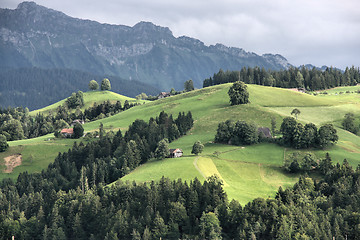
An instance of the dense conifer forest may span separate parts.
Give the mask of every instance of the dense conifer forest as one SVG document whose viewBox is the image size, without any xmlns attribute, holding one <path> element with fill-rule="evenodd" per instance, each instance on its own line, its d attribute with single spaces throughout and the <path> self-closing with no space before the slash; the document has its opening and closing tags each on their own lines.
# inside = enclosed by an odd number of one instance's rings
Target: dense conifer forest
<svg viewBox="0 0 360 240">
<path fill-rule="evenodd" d="M 275 71 L 257 67 L 251 68 L 252 67 L 244 68 L 239 71 L 227 71 L 225 72 L 221 69 L 211 77 L 204 80 L 203 87 L 205 87 L 232 82 L 241 81 L 247 84 L 253 84 L 278 87 L 283 88 L 303 88 L 308 91 L 321 90 L 341 86 L 350 86 L 360 83 L 360 73 L 359 68 L 352 67 L 350 68 L 347 67 L 344 72 L 335 68 L 326 68 L 324 71 L 314 68 L 310 70 L 305 67 L 296 68 L 292 67 L 286 70 Z"/>
</svg>

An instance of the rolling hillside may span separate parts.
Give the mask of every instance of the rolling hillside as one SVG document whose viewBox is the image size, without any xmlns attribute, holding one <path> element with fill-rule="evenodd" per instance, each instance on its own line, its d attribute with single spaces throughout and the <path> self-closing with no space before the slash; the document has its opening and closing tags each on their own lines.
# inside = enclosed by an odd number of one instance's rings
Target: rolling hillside
<svg viewBox="0 0 360 240">
<path fill-rule="evenodd" d="M 360 105 L 356 94 L 351 94 L 351 99 L 339 95 L 335 98 L 330 96 L 314 96 L 282 89 L 252 85 L 248 85 L 251 104 L 230 107 L 228 100 L 227 92 L 231 84 L 225 84 L 193 91 L 187 93 L 140 105 L 108 118 L 84 124 L 85 131 L 97 130 L 101 121 L 106 129 L 121 130 L 125 131 L 129 125 L 136 119 L 143 119 L 147 121 L 150 117 L 158 115 L 163 110 L 168 113 L 176 114 L 180 111 L 191 111 L 195 120 L 193 129 L 185 136 L 171 143 L 170 148 L 183 148 L 185 157 L 177 159 L 167 159 L 160 161 L 151 161 L 139 167 L 121 179 L 132 181 L 147 181 L 156 180 L 163 176 L 173 179 L 181 178 L 186 181 L 196 177 L 202 179 L 216 173 L 224 182 L 224 186 L 230 198 L 234 198 L 245 203 L 257 197 L 273 197 L 276 190 L 281 186 L 287 187 L 297 181 L 297 175 L 285 174 L 281 168 L 284 160 L 293 150 L 280 147 L 274 144 L 263 143 L 251 146 L 232 146 L 212 143 L 219 122 L 229 119 L 253 122 L 259 126 L 270 127 L 271 117 L 275 117 L 279 128 L 283 117 L 290 116 L 291 110 L 295 107 L 302 111 L 298 118 L 303 122 L 313 122 L 318 125 L 328 122 L 339 121 L 347 111 L 358 111 Z M 354 167 L 360 162 L 360 138 L 343 130 L 338 129 L 340 139 L 337 145 L 329 149 L 311 151 L 321 158 L 328 151 L 334 162 L 342 162 L 345 157 Z M 66 149 L 69 140 L 55 140 L 45 141 L 53 136 L 45 136 L 37 139 L 19 141 L 10 143 L 11 147 L 9 151 L 21 151 L 20 147 L 46 146 L 56 143 Z M 199 139 L 205 146 L 204 152 L 199 156 L 190 155 L 192 144 Z M 32 158 L 32 163 L 27 157 L 26 161 L 29 165 L 36 164 L 37 158 Z M 47 159 L 42 166 L 52 161 L 52 159 Z M 14 169 L 27 169 L 21 166 Z M 28 171 L 39 171 L 39 169 L 31 169 Z"/>
<path fill-rule="evenodd" d="M 90 107 L 95 103 L 99 104 L 104 102 L 108 100 L 110 100 L 111 103 L 115 103 L 117 101 L 124 103 L 126 100 L 133 103 L 134 102 L 144 102 L 142 101 L 137 101 L 136 99 L 125 96 L 111 91 L 92 91 L 88 92 L 84 92 L 83 96 L 84 98 L 84 106 L 79 109 L 83 110 Z M 57 107 L 63 104 L 64 104 L 66 99 L 64 99 L 60 101 L 46 107 L 36 110 L 30 112 L 31 115 L 35 115 L 38 113 L 42 113 L 46 114 L 52 111 L 56 110 Z"/>
</svg>

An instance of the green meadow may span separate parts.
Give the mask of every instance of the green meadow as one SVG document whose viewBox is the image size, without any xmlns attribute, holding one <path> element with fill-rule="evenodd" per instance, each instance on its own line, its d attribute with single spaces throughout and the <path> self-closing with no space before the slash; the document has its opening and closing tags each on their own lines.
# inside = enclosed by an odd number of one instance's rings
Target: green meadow
<svg viewBox="0 0 360 240">
<path fill-rule="evenodd" d="M 84 92 L 84 106 L 80 109 L 83 110 L 92 106 L 95 102 L 99 104 L 104 102 L 108 100 L 112 103 L 116 103 L 114 102 L 119 101 L 123 104 L 127 99 L 130 102 L 137 102 L 135 99 L 118 94 L 114 92 L 108 91 L 90 91 L 88 92 Z M 36 110 L 30 112 L 31 115 L 35 115 L 38 113 L 42 113 L 46 114 L 52 111 L 55 111 L 57 107 L 64 104 L 66 99 L 64 99 L 60 101 L 50 105 L 44 108 Z"/>
<path fill-rule="evenodd" d="M 283 118 L 290 115 L 292 109 L 297 108 L 302 112 L 297 118 L 303 123 L 312 122 L 319 126 L 327 122 L 335 122 L 336 126 L 347 111 L 356 113 L 359 109 L 359 101 L 355 92 L 349 99 L 341 99 L 339 95 L 321 95 L 315 96 L 283 89 L 252 85 L 248 85 L 250 96 L 250 104 L 234 106 L 230 106 L 227 92 L 231 84 L 225 84 L 197 90 L 140 105 L 110 117 L 84 124 L 85 131 L 96 131 L 102 122 L 105 129 L 115 131 L 120 129 L 124 132 L 134 120 L 141 119 L 148 121 L 150 117 L 156 117 L 162 110 L 177 117 L 178 112 L 184 112 L 191 111 L 194 119 L 194 126 L 187 135 L 171 143 L 170 148 L 181 148 L 184 152 L 184 156 L 179 158 L 149 161 L 122 178 L 121 181 L 131 181 L 146 182 L 159 179 L 164 176 L 174 179 L 180 178 L 189 181 L 196 177 L 202 180 L 216 173 L 222 181 L 230 199 L 237 199 L 243 204 L 257 197 L 273 197 L 280 186 L 285 187 L 291 186 L 297 181 L 298 175 L 288 174 L 281 169 L 284 159 L 295 149 L 286 149 L 275 144 L 265 143 L 248 146 L 233 146 L 213 143 L 217 127 L 220 122 L 230 119 L 235 121 L 242 120 L 254 123 L 259 126 L 271 127 L 271 118 L 275 118 L 279 129 Z M 24 159 L 32 159 L 25 165 L 16 168 L 13 173 L 14 177 L 25 169 L 30 172 L 39 171 L 52 161 L 59 151 L 65 151 L 72 145 L 74 140 L 52 140 L 52 135 L 35 139 L 19 141 L 12 143 L 9 151 L 1 154 L 2 157 L 18 149 L 22 151 Z M 328 151 L 334 162 L 342 162 L 344 158 L 348 159 L 351 165 L 356 166 L 360 163 L 360 137 L 338 128 L 339 140 L 337 145 L 324 150 L 310 149 L 316 156 L 323 157 Z M 199 139 L 205 146 L 204 150 L 199 156 L 191 155 L 192 144 Z M 40 157 L 41 152 L 53 152 L 53 157 Z M 99 102 L 103 101 L 95 93 L 91 92 L 94 101 Z M 25 156 L 27 150 L 29 154 L 36 151 L 31 158 Z"/>
</svg>

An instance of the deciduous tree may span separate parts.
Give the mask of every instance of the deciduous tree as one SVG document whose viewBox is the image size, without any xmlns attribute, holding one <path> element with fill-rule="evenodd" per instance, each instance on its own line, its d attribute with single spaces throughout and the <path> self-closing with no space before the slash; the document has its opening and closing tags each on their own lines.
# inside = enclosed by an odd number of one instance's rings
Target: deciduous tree
<svg viewBox="0 0 360 240">
<path fill-rule="evenodd" d="M 89 83 L 89 89 L 93 91 L 98 89 L 99 88 L 99 84 L 94 80 L 91 80 Z"/>
<path fill-rule="evenodd" d="M 238 81 L 231 86 L 228 92 L 229 98 L 230 96 L 230 101 L 231 105 L 236 105 L 249 103 L 249 94 L 247 90 L 247 87 L 244 82 Z"/>
<path fill-rule="evenodd" d="M 203 151 L 204 146 L 199 140 L 195 142 L 192 148 L 192 152 L 190 153 L 197 155 Z"/>
<path fill-rule="evenodd" d="M 104 78 L 101 83 L 101 89 L 102 91 L 107 90 L 111 90 L 111 84 L 109 79 L 105 78 Z"/>
<path fill-rule="evenodd" d="M 7 142 L 7 141 L 6 137 L 2 134 L 0 134 L 0 152 L 2 152 L 6 151 L 6 150 L 9 146 Z"/>
</svg>

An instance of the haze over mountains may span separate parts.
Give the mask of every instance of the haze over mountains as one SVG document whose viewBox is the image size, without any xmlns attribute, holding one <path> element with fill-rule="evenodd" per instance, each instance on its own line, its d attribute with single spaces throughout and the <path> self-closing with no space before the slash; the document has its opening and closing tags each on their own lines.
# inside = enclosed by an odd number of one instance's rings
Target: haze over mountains
<svg viewBox="0 0 360 240">
<path fill-rule="evenodd" d="M 276 54 L 265 54 L 261 56 L 238 48 L 232 48 L 219 44 L 207 46 L 199 40 L 187 37 L 174 37 L 169 28 L 157 26 L 148 22 L 141 22 L 132 27 L 117 25 L 101 24 L 95 21 L 76 19 L 57 11 L 40 6 L 33 2 L 23 2 L 15 9 L 0 9 L 0 70 L 4 72 L 10 70 L 22 68 L 61 69 L 68 69 L 77 70 L 98 76 L 116 76 L 128 80 L 134 80 L 153 86 L 151 93 L 156 89 L 163 90 L 169 90 L 173 87 L 178 90 L 182 90 L 184 81 L 192 78 L 196 87 L 202 87 L 202 81 L 220 69 L 238 70 L 245 66 L 257 66 L 275 70 L 284 69 L 291 66 L 283 56 Z M 19 94 L 6 94 L 6 89 L 0 89 L 0 93 L 9 97 L 19 95 Z M 87 83 L 74 87 L 83 89 Z M 53 94 L 50 92 L 43 92 L 39 89 L 39 94 Z M 20 93 L 24 95 L 29 94 L 25 91 Z"/>
</svg>

